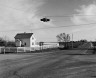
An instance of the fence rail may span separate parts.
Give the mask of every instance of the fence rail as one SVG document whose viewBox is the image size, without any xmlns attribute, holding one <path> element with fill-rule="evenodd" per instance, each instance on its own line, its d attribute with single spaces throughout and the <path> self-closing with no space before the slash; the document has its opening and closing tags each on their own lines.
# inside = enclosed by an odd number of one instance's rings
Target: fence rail
<svg viewBox="0 0 96 78">
<path fill-rule="evenodd" d="M 39 46 L 37 47 L 0 47 L 0 53 L 10 53 L 8 52 L 13 53 L 28 52 L 37 51 L 39 50 L 51 48 L 57 48 L 59 46 Z"/>
</svg>

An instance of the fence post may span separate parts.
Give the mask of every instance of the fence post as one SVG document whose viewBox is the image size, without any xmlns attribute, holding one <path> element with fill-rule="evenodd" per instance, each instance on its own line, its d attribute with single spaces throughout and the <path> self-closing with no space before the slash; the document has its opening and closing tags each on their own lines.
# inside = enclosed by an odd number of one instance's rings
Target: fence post
<svg viewBox="0 0 96 78">
<path fill-rule="evenodd" d="M 25 46 L 24 48 L 24 53 L 25 51 Z"/>
<path fill-rule="evenodd" d="M 17 54 L 18 52 L 18 46 L 17 48 Z"/>
<path fill-rule="evenodd" d="M 4 49 L 4 55 L 5 53 L 5 47 Z"/>
<path fill-rule="evenodd" d="M 9 52 L 11 52 L 10 46 L 9 48 Z"/>
<path fill-rule="evenodd" d="M 30 53 L 31 51 L 31 46 L 30 48 Z"/>
<path fill-rule="evenodd" d="M 1 46 L 0 48 L 0 54 L 1 52 Z"/>
</svg>

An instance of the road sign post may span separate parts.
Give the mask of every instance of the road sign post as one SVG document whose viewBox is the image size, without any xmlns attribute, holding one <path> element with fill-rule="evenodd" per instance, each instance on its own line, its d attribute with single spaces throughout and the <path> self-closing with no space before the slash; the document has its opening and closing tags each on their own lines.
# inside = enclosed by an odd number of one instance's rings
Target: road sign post
<svg viewBox="0 0 96 78">
<path fill-rule="evenodd" d="M 43 49 L 44 42 L 39 42 L 40 50 L 44 50 Z"/>
</svg>

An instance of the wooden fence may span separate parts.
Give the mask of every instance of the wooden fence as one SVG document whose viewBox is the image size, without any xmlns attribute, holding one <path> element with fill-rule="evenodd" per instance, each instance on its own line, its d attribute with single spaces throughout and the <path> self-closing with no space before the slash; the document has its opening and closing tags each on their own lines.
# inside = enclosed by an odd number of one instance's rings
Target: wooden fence
<svg viewBox="0 0 96 78">
<path fill-rule="evenodd" d="M 37 47 L 0 47 L 0 53 L 14 53 L 27 52 L 31 52 L 40 50 L 44 49 L 53 48 L 57 48 L 59 46 L 39 46 Z"/>
</svg>

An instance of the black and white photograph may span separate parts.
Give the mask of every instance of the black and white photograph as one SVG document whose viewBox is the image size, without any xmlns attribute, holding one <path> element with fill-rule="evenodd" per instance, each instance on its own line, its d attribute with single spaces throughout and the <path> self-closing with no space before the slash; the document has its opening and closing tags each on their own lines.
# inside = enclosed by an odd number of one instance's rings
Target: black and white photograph
<svg viewBox="0 0 96 78">
<path fill-rule="evenodd" d="M 0 0 L 0 78 L 96 78 L 96 0 Z"/>
</svg>

